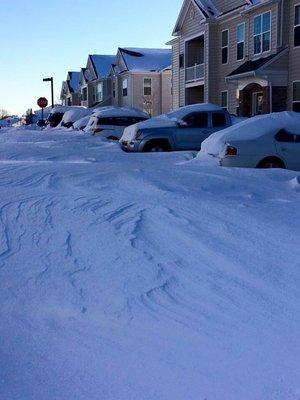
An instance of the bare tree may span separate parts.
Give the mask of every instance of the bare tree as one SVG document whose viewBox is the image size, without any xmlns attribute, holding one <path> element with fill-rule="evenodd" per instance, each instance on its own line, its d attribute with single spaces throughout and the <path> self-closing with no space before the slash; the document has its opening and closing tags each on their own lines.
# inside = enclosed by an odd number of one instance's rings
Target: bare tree
<svg viewBox="0 0 300 400">
<path fill-rule="evenodd" d="M 0 109 L 0 119 L 4 119 L 4 118 L 9 116 L 9 115 L 8 111 L 4 109 Z"/>
</svg>

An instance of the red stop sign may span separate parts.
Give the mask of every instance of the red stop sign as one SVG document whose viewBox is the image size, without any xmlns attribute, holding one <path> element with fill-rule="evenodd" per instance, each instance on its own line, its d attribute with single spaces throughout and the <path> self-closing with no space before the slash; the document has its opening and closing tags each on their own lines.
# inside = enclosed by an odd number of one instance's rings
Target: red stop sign
<svg viewBox="0 0 300 400">
<path fill-rule="evenodd" d="M 44 108 L 48 106 L 48 100 L 44 97 L 40 97 L 37 102 L 37 103 L 40 108 Z"/>
</svg>

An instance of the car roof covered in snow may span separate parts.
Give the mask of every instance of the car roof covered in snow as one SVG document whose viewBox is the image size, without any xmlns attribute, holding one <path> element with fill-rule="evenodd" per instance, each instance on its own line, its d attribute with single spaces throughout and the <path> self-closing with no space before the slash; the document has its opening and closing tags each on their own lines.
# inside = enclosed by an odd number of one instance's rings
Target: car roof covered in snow
<svg viewBox="0 0 300 400">
<path fill-rule="evenodd" d="M 117 107 L 106 107 L 98 110 L 94 110 L 92 116 L 99 117 L 123 117 L 121 116 L 128 117 L 142 117 L 149 118 L 149 114 L 137 108 Z"/>
<path fill-rule="evenodd" d="M 143 71 L 154 72 L 163 70 L 167 68 L 171 65 L 172 61 L 171 59 L 172 55 L 171 49 L 164 49 L 142 48 L 119 48 L 119 52 L 120 52 L 127 67 L 128 71 Z"/>
<path fill-rule="evenodd" d="M 73 122 L 74 122 L 86 116 L 87 116 L 91 115 L 92 111 L 92 110 L 85 108 L 77 107 L 79 108 L 72 108 L 72 109 L 65 112 L 63 117 L 62 122 L 66 123 Z"/>
<path fill-rule="evenodd" d="M 55 107 L 51 110 L 51 114 L 58 113 L 64 113 L 70 110 L 86 109 L 85 107 L 79 106 L 68 106 L 56 105 L 58 106 L 53 106 Z"/>
<path fill-rule="evenodd" d="M 199 103 L 197 104 L 190 105 L 183 107 L 182 107 L 168 113 L 167 116 L 170 118 L 175 118 L 180 119 L 184 117 L 186 115 L 193 112 L 218 111 L 223 111 L 223 110 L 220 106 L 210 103 Z"/>
</svg>

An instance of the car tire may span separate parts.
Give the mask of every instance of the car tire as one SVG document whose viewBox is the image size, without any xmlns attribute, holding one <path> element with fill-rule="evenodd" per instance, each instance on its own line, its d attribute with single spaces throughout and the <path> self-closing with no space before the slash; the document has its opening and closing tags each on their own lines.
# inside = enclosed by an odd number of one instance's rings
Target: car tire
<svg viewBox="0 0 300 400">
<path fill-rule="evenodd" d="M 160 140 L 162 141 L 154 141 L 147 143 L 144 147 L 143 151 L 146 152 L 167 152 L 171 150 L 170 145 L 167 141 Z"/>
<path fill-rule="evenodd" d="M 263 169 L 276 168 L 282 169 L 286 169 L 285 163 L 280 158 L 276 157 L 268 157 L 262 160 L 261 160 L 257 166 L 257 168 Z"/>
</svg>

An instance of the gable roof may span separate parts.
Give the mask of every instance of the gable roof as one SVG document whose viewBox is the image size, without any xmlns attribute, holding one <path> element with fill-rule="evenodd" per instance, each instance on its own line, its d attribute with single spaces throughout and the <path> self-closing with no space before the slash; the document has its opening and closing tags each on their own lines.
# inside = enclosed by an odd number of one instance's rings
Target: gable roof
<svg viewBox="0 0 300 400">
<path fill-rule="evenodd" d="M 115 63 L 116 57 L 115 55 L 90 55 L 89 57 L 91 61 L 97 78 L 103 78 L 108 76 L 111 68 L 111 65 Z"/>
<path fill-rule="evenodd" d="M 80 72 L 70 71 L 68 73 L 68 77 L 67 81 L 69 88 L 69 89 L 71 93 L 78 92 L 79 90 L 79 86 Z"/>
<path fill-rule="evenodd" d="M 260 58 L 255 60 L 251 60 L 247 61 L 241 65 L 227 76 L 228 79 L 248 74 L 253 73 L 268 66 L 277 60 L 283 55 L 287 52 L 287 48 L 276 53 L 263 58 Z"/>
<path fill-rule="evenodd" d="M 170 66 L 172 62 L 172 53 L 171 49 L 133 48 L 119 48 L 118 52 L 121 56 L 128 71 L 137 72 L 158 72 Z"/>
<path fill-rule="evenodd" d="M 201 13 L 204 19 L 213 20 L 223 16 L 242 7 L 249 7 L 258 5 L 263 3 L 269 0 L 236 0 L 233 7 L 232 2 L 224 0 L 185 0 L 180 11 L 175 27 L 173 31 L 173 35 L 175 36 L 181 28 L 185 18 L 190 5 L 194 4 Z"/>
</svg>

